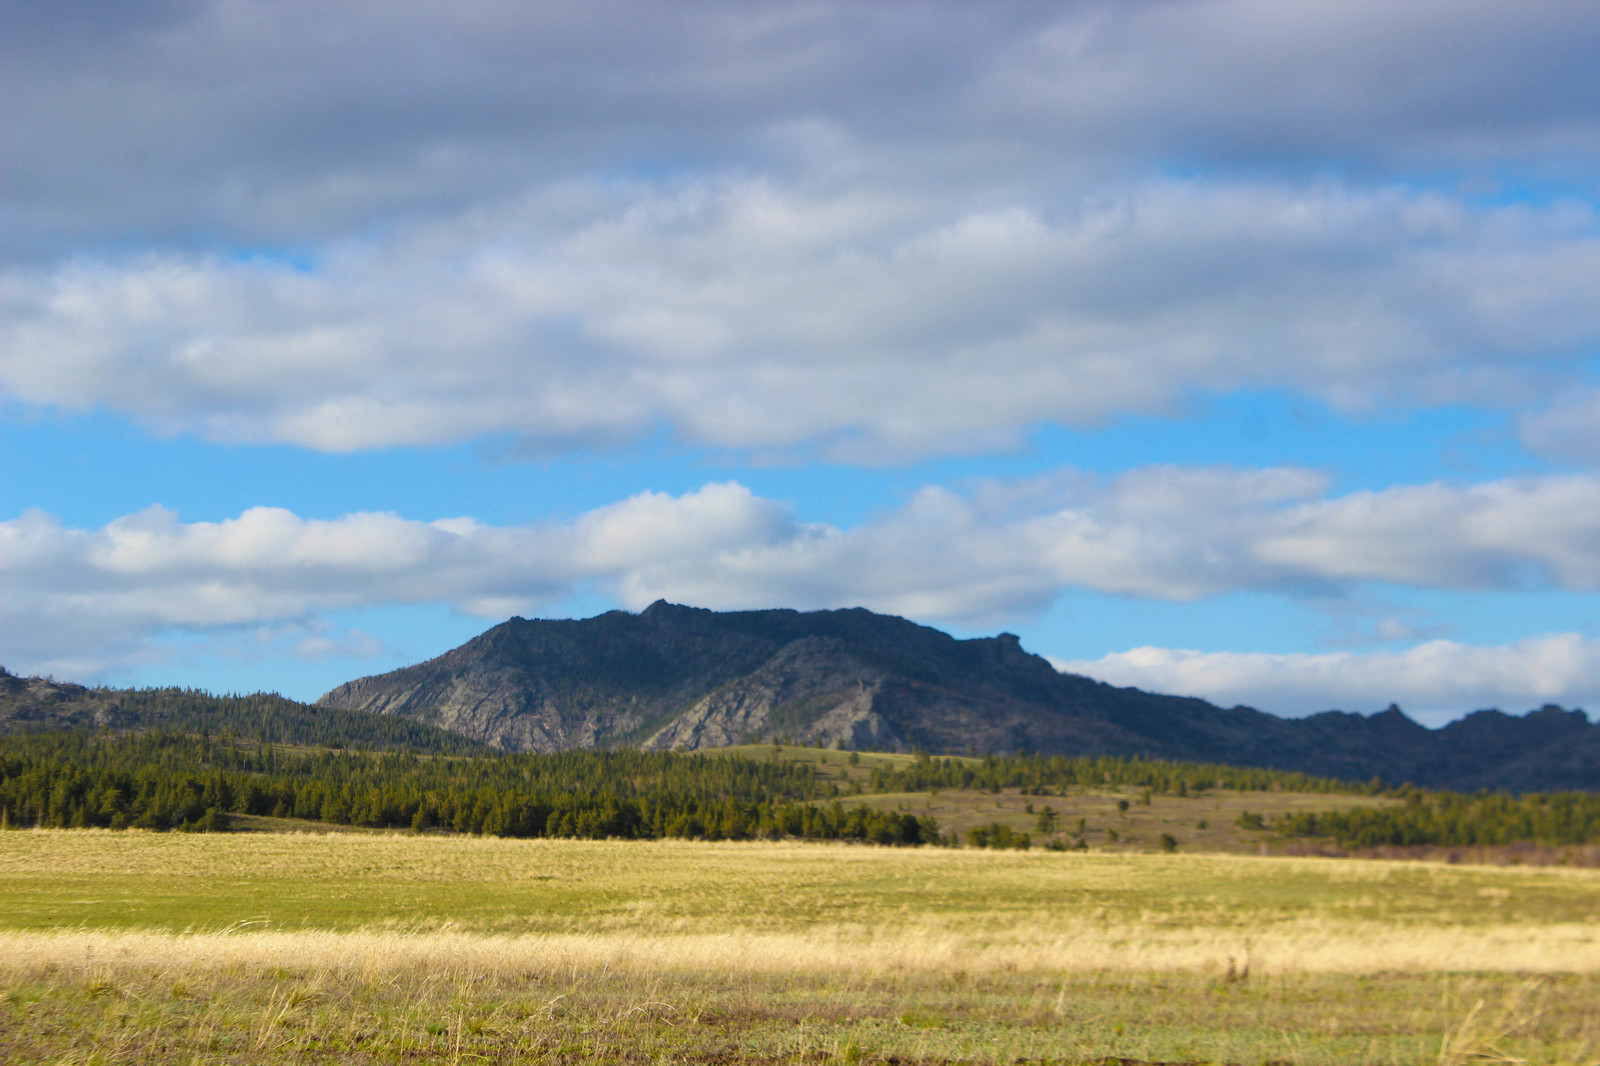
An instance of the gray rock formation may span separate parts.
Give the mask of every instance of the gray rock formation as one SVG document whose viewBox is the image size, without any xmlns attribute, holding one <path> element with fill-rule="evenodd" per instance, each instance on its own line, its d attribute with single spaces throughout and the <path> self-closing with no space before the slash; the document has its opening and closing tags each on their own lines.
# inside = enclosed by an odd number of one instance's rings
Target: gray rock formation
<svg viewBox="0 0 1600 1066">
<path fill-rule="evenodd" d="M 336 687 L 319 704 L 414 718 L 505 749 L 542 751 L 623 746 L 685 750 L 781 740 L 813 746 L 966 752 L 1134 755 L 1282 768 L 1358 780 L 1377 776 L 1439 787 L 1533 789 L 1600 788 L 1600 729 L 1581 712 L 1549 707 L 1521 718 L 1484 710 L 1439 730 L 1427 730 L 1394 708 L 1371 717 L 1334 711 L 1290 721 L 1245 707 L 1221 708 L 1201 700 L 1153 694 L 1059 673 L 1010 634 L 970 640 L 866 610 L 714 612 L 659 602 L 637 615 L 616 611 L 585 620 L 511 620 L 432 661 Z"/>
</svg>

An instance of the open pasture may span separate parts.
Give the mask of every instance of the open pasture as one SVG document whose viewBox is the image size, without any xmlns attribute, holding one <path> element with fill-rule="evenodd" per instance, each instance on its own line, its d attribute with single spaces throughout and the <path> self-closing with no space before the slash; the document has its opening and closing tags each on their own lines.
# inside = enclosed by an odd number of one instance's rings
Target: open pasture
<svg viewBox="0 0 1600 1066">
<path fill-rule="evenodd" d="M 962 838 L 969 829 L 999 824 L 1018 834 L 1028 834 L 1034 847 L 1054 840 L 1100 850 L 1153 851 L 1164 833 L 1172 838 L 1180 849 L 1213 852 L 1259 853 L 1284 847 L 1280 839 L 1240 826 L 1241 815 L 1253 815 L 1269 821 L 1281 815 L 1395 805 L 1399 798 L 1346 792 L 1244 791 L 1216 788 L 1185 795 L 1157 792 L 1133 785 L 1060 788 L 1050 795 L 1029 795 L 1014 787 L 996 791 L 949 788 L 932 791 L 867 794 L 847 797 L 848 803 L 936 818 L 941 829 Z M 874 769 L 903 770 L 915 764 L 915 755 L 883 752 L 851 752 L 768 744 L 757 744 L 711 750 L 710 756 L 737 756 L 758 761 L 796 762 L 811 767 L 820 780 L 841 784 L 865 783 Z M 942 756 L 977 766 L 981 759 Z M 1040 820 L 1049 811 L 1048 827 Z"/>
<path fill-rule="evenodd" d="M 0 834 L 0 1037 L 10 1061 L 553 1061 L 1014 1061 L 1016 1057 L 1081 1063 L 1116 1054 L 1150 1061 L 1435 1062 L 1491 1047 L 1529 1062 L 1594 1062 L 1600 1059 L 1600 874 L 1590 870 L 1499 868 L 1240 856 L 975 851 L 756 843 L 530 841 L 379 834 L 196 835 L 31 830 Z"/>
<path fill-rule="evenodd" d="M 1240 817 L 1247 814 L 1269 819 L 1287 813 L 1378 806 L 1399 802 L 1392 798 L 1318 793 L 1211 791 L 1196 796 L 1148 795 L 1140 788 L 1074 790 L 1064 795 L 1042 797 L 1025 795 L 1013 788 L 994 793 L 978 790 L 951 789 L 934 792 L 869 794 L 851 799 L 871 807 L 936 817 L 942 830 L 961 837 L 971 828 L 999 824 L 1018 834 L 1028 834 L 1034 847 L 1056 840 L 1069 844 L 1081 840 L 1084 846 L 1100 850 L 1142 851 L 1155 849 L 1162 834 L 1169 835 L 1180 849 L 1210 852 L 1261 853 L 1284 845 L 1269 834 L 1240 827 Z M 1040 819 L 1050 819 L 1047 829 Z"/>
</svg>

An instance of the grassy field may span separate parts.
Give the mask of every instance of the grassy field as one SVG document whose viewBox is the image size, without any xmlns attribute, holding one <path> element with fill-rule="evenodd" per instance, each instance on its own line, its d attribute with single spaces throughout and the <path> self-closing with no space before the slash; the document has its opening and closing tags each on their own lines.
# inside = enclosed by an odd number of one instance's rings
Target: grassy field
<svg viewBox="0 0 1600 1066">
<path fill-rule="evenodd" d="M 1306 976 L 1228 983 L 1191 976 L 964 977 L 754 976 L 738 981 L 701 973 L 623 974 L 558 966 L 508 973 L 459 967 L 393 968 L 378 961 L 365 973 L 294 965 L 192 969 L 180 963 L 149 967 L 97 963 L 11 982 L 0 1002 L 0 1057 L 14 1063 L 667 1063 L 1144 1063 L 1465 1064 L 1490 1062 L 1593 1063 L 1596 1045 L 1593 983 L 1573 978 L 1516 982 L 1485 977 L 1356 979 Z"/>
<path fill-rule="evenodd" d="M 743 843 L 530 841 L 364 833 L 211 835 L 33 831 L 0 833 L 0 1060 L 10 1062 L 527 1062 L 1096 1061 L 1358 1063 L 1503 1061 L 1600 1062 L 1600 873 L 1591 870 L 1498 868 L 1222 855 L 1017 852 Z"/>
<path fill-rule="evenodd" d="M 1054 839 L 1070 846 L 1078 841 L 1095 850 L 1146 851 L 1155 849 L 1164 833 L 1185 850 L 1259 854 L 1283 847 L 1281 840 L 1240 827 L 1239 817 L 1247 812 L 1268 819 L 1287 813 L 1388 805 L 1401 802 L 1395 798 L 1352 794 L 1214 790 L 1191 796 L 1152 794 L 1136 786 L 1073 789 L 1067 795 L 1028 796 L 1013 788 L 997 794 L 978 790 L 946 789 L 935 792 L 875 794 L 848 797 L 846 802 L 936 817 L 942 830 L 962 836 L 968 829 L 997 823 L 1030 836 L 1035 847 Z M 799 762 L 812 766 L 820 779 L 845 784 L 866 780 L 874 768 L 901 769 L 915 761 L 913 754 L 857 753 L 765 744 L 716 749 L 711 754 L 735 754 L 749 759 Z M 1048 807 L 1054 815 L 1054 828 L 1040 828 L 1039 817 Z"/>
<path fill-rule="evenodd" d="M 1382 797 L 1214 790 L 1193 798 L 1157 794 L 1145 798 L 1142 788 L 1079 790 L 1065 796 L 1042 797 L 1024 796 L 1012 789 L 996 794 L 981 791 L 950 789 L 934 793 L 875 794 L 852 799 L 871 806 L 937 817 L 942 830 L 963 834 L 972 827 L 1000 823 L 1019 833 L 1028 833 L 1036 847 L 1053 838 L 1069 844 L 1080 838 L 1086 846 L 1099 850 L 1137 851 L 1154 849 L 1163 833 L 1171 837 L 1180 849 L 1210 852 L 1259 853 L 1281 843 L 1262 833 L 1241 828 L 1238 819 L 1247 812 L 1269 818 L 1283 813 L 1383 805 L 1397 801 Z M 1055 829 L 1041 829 L 1038 819 L 1047 809 L 1054 814 Z M 1118 801 L 1127 803 L 1127 810 L 1119 810 Z"/>
</svg>

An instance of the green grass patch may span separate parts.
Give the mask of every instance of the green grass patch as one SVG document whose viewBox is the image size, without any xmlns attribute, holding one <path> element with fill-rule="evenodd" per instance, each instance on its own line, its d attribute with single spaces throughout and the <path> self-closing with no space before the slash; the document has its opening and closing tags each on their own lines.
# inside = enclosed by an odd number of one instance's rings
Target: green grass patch
<svg viewBox="0 0 1600 1066">
<path fill-rule="evenodd" d="M 604 932 L 626 927 L 658 931 L 729 927 L 768 933 L 801 933 L 818 926 L 904 924 L 927 919 L 969 929 L 1025 930 L 1042 937 L 1091 921 L 1114 925 L 1159 920 L 1160 925 L 1260 929 L 1295 923 L 1370 921 L 1421 927 L 1592 922 L 1600 909 L 1600 872 L 1546 868 L 1504 868 L 1214 855 L 1014 852 L 802 844 L 516 840 L 400 834 L 166 834 L 102 831 L 16 831 L 0 835 L 0 929 L 43 929 L 66 927 L 216 930 L 247 921 L 280 929 L 454 928 L 481 933 Z"/>
</svg>

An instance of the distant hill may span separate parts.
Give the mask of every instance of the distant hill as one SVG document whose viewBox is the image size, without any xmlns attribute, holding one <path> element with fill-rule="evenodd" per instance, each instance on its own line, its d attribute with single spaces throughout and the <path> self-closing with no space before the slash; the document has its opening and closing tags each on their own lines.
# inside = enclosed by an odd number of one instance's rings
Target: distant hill
<svg viewBox="0 0 1600 1066">
<path fill-rule="evenodd" d="M 42 678 L 21 678 L 0 667 L 0 734 L 27 731 L 109 731 L 123 733 L 161 729 L 171 732 L 217 735 L 229 730 L 241 738 L 280 744 L 405 749 L 423 752 L 463 754 L 484 751 L 483 745 L 469 738 L 421 722 L 355 710 L 312 706 L 272 694 L 220 696 L 188 689 L 119 689 L 94 688 Z"/>
<path fill-rule="evenodd" d="M 1451 789 L 1600 790 L 1600 729 L 1584 713 L 1549 706 L 1521 717 L 1483 710 L 1435 731 L 1421 726 L 1395 708 L 1369 717 L 1335 711 L 1291 721 L 1245 707 L 1222 708 L 1198 699 L 1159 695 L 1060 673 L 1010 635 L 960 641 L 938 630 L 864 610 L 714 612 L 660 602 L 636 615 L 618 610 L 585 620 L 511 620 L 426 663 L 341 685 L 318 700 L 321 707 L 375 712 L 428 723 L 504 749 L 544 751 L 604 747 L 690 750 L 787 738 L 794 743 L 906 751 L 1133 755 L 1287 769 L 1349 780 L 1383 779 Z"/>
</svg>

